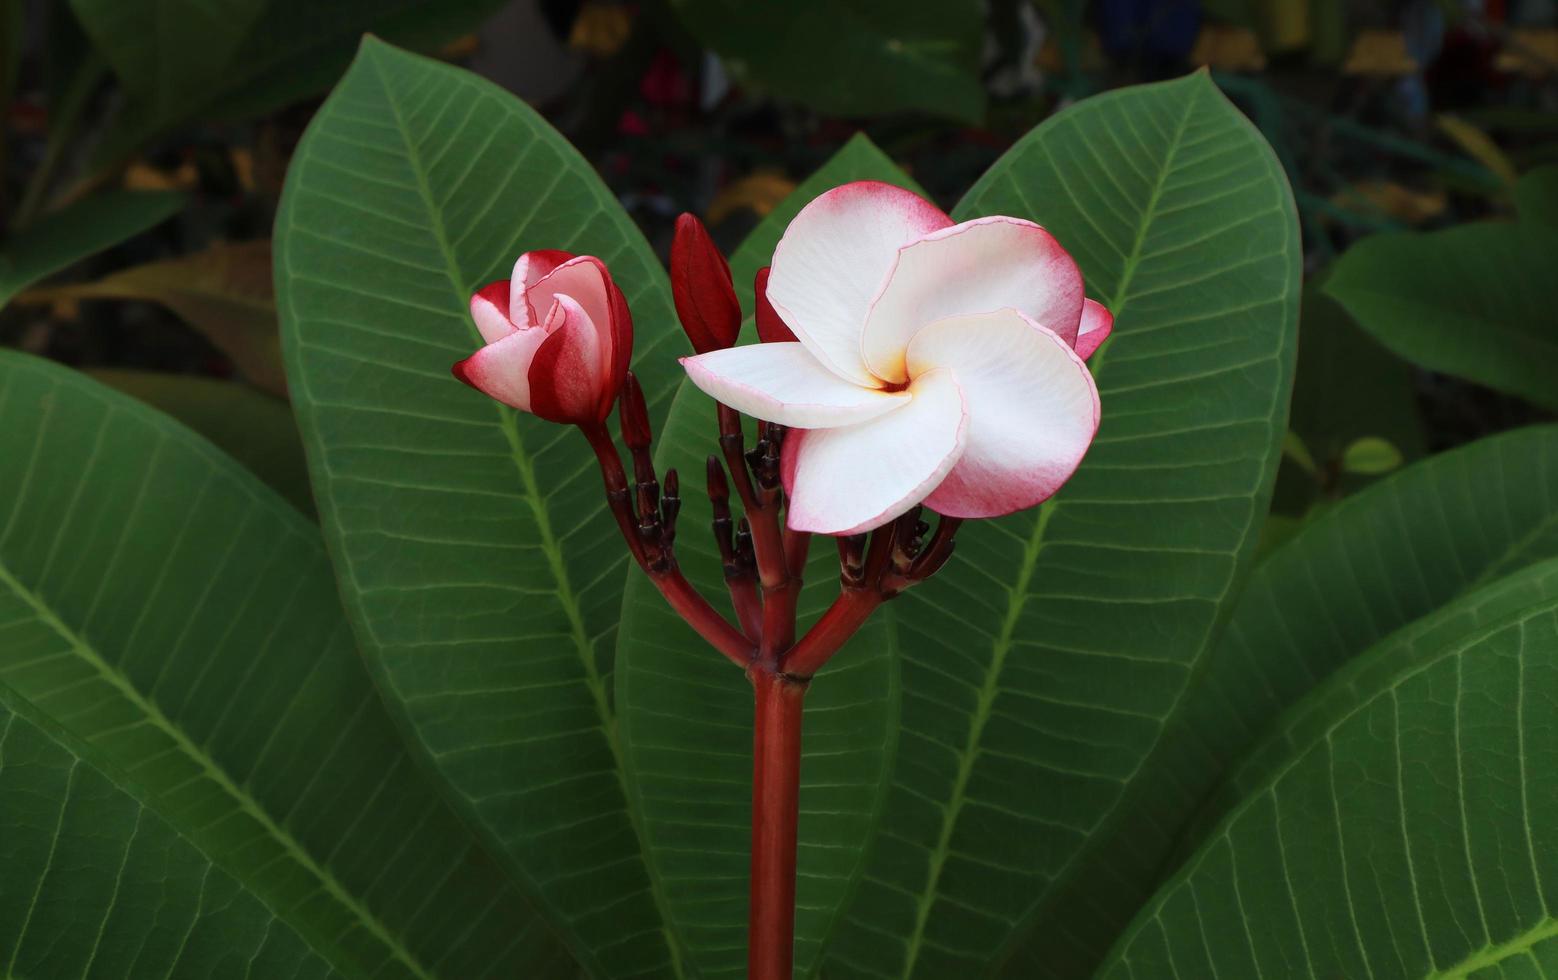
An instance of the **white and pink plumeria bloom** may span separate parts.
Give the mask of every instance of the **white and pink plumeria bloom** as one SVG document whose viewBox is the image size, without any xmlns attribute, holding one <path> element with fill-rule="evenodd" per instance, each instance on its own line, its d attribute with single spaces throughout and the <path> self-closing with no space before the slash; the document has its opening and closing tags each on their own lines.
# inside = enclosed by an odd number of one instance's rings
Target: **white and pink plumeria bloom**
<svg viewBox="0 0 1558 980">
<path fill-rule="evenodd" d="M 632 347 L 632 325 L 626 301 L 600 260 L 552 249 L 523 253 L 516 262 L 511 278 L 490 283 L 470 298 L 470 313 L 486 345 L 452 368 L 456 377 L 500 402 L 551 421 L 578 424 L 598 423 L 607 417 L 626 374 Z"/>
<path fill-rule="evenodd" d="M 1007 216 L 958 222 L 910 191 L 880 182 L 856 182 L 830 190 L 807 205 L 789 225 L 773 257 L 766 297 L 798 341 L 756 344 L 701 354 L 681 361 L 695 385 L 740 412 L 789 427 L 782 458 L 790 527 L 838 536 L 870 530 L 922 503 L 940 514 L 962 518 L 994 517 L 1033 506 L 1053 495 L 1077 468 L 1097 430 L 1100 412 L 1097 389 L 1084 360 L 1107 338 L 1113 323 L 1108 309 L 1085 297 L 1081 273 L 1071 256 L 1037 223 Z"/>
</svg>

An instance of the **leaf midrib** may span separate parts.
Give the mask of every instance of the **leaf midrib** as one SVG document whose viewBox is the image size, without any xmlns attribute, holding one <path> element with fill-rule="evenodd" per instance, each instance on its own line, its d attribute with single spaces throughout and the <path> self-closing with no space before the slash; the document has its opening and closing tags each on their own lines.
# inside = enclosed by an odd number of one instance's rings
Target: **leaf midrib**
<svg viewBox="0 0 1558 980">
<path fill-rule="evenodd" d="M 622 796 L 623 806 L 642 856 L 647 853 L 647 842 L 626 781 L 623 751 L 616 720 L 594 661 L 594 653 L 556 535 L 534 469 L 534 462 L 526 451 L 518 431 L 517 412 L 493 400 L 527 502 L 536 522 L 541 547 L 556 585 L 557 599 L 570 625 L 570 635 L 583 669 L 601 731 L 605 737 L 613 760 L 613 773 Z M 371 60 L 405 148 L 408 162 L 429 220 L 429 226 L 445 264 L 445 278 L 451 289 L 456 309 L 464 309 L 468 299 L 460 269 L 415 143 L 381 65 L 375 56 Z M 645 862 L 645 873 L 661 922 L 661 929 L 676 977 L 685 977 L 676 936 L 672 933 L 666 904 L 659 881 Z M 480 336 L 472 324 L 470 332 L 473 340 L 480 343 Z"/>
<path fill-rule="evenodd" d="M 1057 502 L 1055 497 L 1043 503 L 1027 544 L 1018 580 L 1010 594 L 1007 614 L 995 643 L 991 662 L 980 690 L 968 738 L 959 757 L 959 765 L 950 799 L 944 811 L 936 848 L 932 852 L 928 882 L 919 903 L 902 975 L 912 977 L 946 861 L 950 855 L 952 835 L 964 801 L 982 736 L 999 690 L 999 680 L 1022 612 L 1030 598 L 1029 588 L 1043 544 L 1044 534 Z M 1124 307 L 1168 176 L 1196 101 L 1187 101 L 1146 206 L 1132 248 L 1122 269 L 1121 277 L 1109 307 L 1117 321 Z M 1097 354 L 1090 369 L 1096 376 L 1112 345 L 1106 344 Z"/>
<path fill-rule="evenodd" d="M 351 912 L 364 928 L 387 948 L 393 957 L 419 978 L 434 980 L 434 974 L 430 973 L 376 915 L 347 891 L 329 870 L 317 863 L 304 847 L 283 827 L 207 753 L 167 716 L 156 703 L 145 696 L 59 616 L 41 595 L 24 585 L 0 559 L 0 584 L 9 589 L 31 608 L 38 619 L 64 640 L 78 657 L 141 712 L 147 722 L 170 738 L 181 752 L 199 766 L 203 775 L 222 790 L 244 813 L 252 818 L 301 867 L 311 874 L 339 904 Z"/>
</svg>

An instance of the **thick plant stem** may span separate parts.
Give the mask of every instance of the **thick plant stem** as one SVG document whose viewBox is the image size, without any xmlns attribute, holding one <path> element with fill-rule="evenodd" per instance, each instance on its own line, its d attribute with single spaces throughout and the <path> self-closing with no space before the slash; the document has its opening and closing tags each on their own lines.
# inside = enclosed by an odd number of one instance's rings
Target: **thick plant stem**
<svg viewBox="0 0 1558 980">
<path fill-rule="evenodd" d="M 793 960 L 798 806 L 802 713 L 806 684 L 759 665 L 748 670 L 755 694 L 754 757 L 749 934 L 748 980 L 792 980 Z"/>
</svg>

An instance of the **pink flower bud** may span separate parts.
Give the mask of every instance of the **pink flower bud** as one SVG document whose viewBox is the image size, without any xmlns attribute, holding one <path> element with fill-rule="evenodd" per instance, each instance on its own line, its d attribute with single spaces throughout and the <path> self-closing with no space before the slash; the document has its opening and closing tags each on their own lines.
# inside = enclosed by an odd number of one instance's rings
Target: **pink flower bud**
<svg viewBox="0 0 1558 980">
<path fill-rule="evenodd" d="M 632 321 L 625 299 L 600 260 L 551 249 L 521 254 L 510 279 L 488 284 L 471 298 L 471 315 L 486 344 L 477 353 L 453 366 L 454 376 L 502 403 L 551 421 L 575 424 L 596 424 L 608 416 L 626 375 L 632 344 Z"/>
</svg>

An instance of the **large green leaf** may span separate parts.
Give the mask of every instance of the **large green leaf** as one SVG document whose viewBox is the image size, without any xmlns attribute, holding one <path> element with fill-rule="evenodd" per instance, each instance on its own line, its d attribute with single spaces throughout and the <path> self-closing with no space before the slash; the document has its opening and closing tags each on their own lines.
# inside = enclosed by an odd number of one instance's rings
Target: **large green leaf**
<svg viewBox="0 0 1558 980">
<path fill-rule="evenodd" d="M 1540 977 L 1558 967 L 1558 828 L 1551 816 L 1558 803 L 1558 601 L 1548 600 L 1452 643 L 1382 649 L 1355 663 L 1305 707 L 1316 719 L 1283 762 L 1218 828 L 1183 871 L 1167 884 L 1121 940 L 1102 977 Z M 1376 670 L 1379 656 L 1390 662 L 1390 670 Z"/>
<path fill-rule="evenodd" d="M 1212 783 L 1279 715 L 1351 658 L 1390 633 L 1491 580 L 1558 552 L 1558 427 L 1538 427 L 1489 438 L 1421 462 L 1327 510 L 1272 555 L 1253 573 L 1197 684 L 1170 726 L 1153 769 L 1176 786 L 1170 794 L 1194 804 Z M 1177 811 L 1159 807 L 1154 818 L 1168 825 Z"/>
<path fill-rule="evenodd" d="M 178 374 L 122 369 L 89 369 L 87 374 L 173 417 L 205 437 L 252 472 L 306 515 L 313 515 L 314 509 L 303 450 L 289 406 L 239 383 Z"/>
<path fill-rule="evenodd" d="M 14 352 L 0 352 L 0 683 L 127 776 L 136 799 L 247 891 L 342 975 L 358 977 L 498 977 L 562 967 L 561 951 L 497 861 L 490 859 L 407 753 L 354 649 L 317 530 L 254 478 L 190 431 L 73 371 Z M 91 869 L 81 869 L 78 900 L 37 903 L 29 929 L 71 945 L 92 943 L 102 896 L 90 889 Z M 216 959 L 188 969 L 202 975 L 228 975 Z M 67 795 L 48 804 L 73 814 L 80 802 Z"/>
<path fill-rule="evenodd" d="M 1100 853 L 1119 846 L 1105 831 L 1190 676 L 1250 554 L 1269 498 L 1291 381 L 1300 269 L 1296 216 L 1279 165 L 1248 122 L 1200 75 L 1094 98 L 1056 116 L 1018 143 L 970 192 L 956 215 L 1013 214 L 1040 220 L 1078 257 L 1091 290 L 1116 313 L 1116 335 L 1092 360 L 1102 394 L 1103 426 L 1079 473 L 1058 497 L 1036 511 L 965 525 L 950 566 L 896 603 L 903 677 L 902 727 L 889 802 L 865 878 L 832 950 L 828 976 L 942 977 L 988 970 L 1001 951 L 1037 929 L 1049 950 L 1060 946 L 1053 905 L 1071 884 L 1108 888 L 1091 874 Z M 1064 974 L 1066 965 L 1058 955 L 1045 963 Z"/>
<path fill-rule="evenodd" d="M 22 289 L 87 257 L 153 227 L 177 212 L 184 204 L 184 195 L 167 192 L 128 192 L 116 191 L 90 197 L 61 210 L 44 216 L 0 245 L 0 307 L 4 306 Z"/>
<path fill-rule="evenodd" d="M 1558 329 L 1552 313 L 1558 305 L 1558 279 L 1551 274 L 1551 257 L 1558 248 L 1558 229 L 1533 215 L 1513 223 L 1483 222 L 1435 232 L 1372 235 L 1354 245 L 1337 261 L 1325 287 L 1377 340 L 1403 357 L 1434 370 L 1466 378 L 1558 409 L 1558 385 L 1554 384 L 1552 365 L 1558 362 Z M 1525 178 L 1516 193 L 1534 208 L 1541 195 L 1526 183 L 1545 179 L 1539 174 Z"/>
<path fill-rule="evenodd" d="M 674 949 L 643 861 L 639 830 L 627 803 L 611 689 L 612 656 L 627 561 L 585 441 L 573 430 L 517 415 L 451 379 L 448 367 L 482 342 L 467 314 L 468 295 L 482 284 L 505 275 L 524 249 L 559 247 L 607 261 L 633 306 L 638 334 L 636 367 L 663 418 L 679 345 L 666 279 L 652 251 L 585 161 L 523 103 L 484 80 L 370 40 L 303 138 L 292 164 L 275 235 L 277 295 L 291 385 L 323 525 L 360 645 L 421 750 L 447 781 L 458 807 L 522 878 L 592 972 L 606 977 L 673 973 Z"/>
<path fill-rule="evenodd" d="M 248 68 L 233 61 L 235 52 L 271 0 L 158 0 L 130 5 L 109 0 L 69 0 L 79 24 L 125 86 L 147 111 L 166 116 L 176 115 L 186 105 L 211 98 L 210 85 L 226 83 L 222 75 Z"/>
<path fill-rule="evenodd" d="M 1506 434 L 1422 461 L 1333 506 L 1278 549 L 1253 573 L 1195 684 L 1178 706 L 1128 799 L 1131 809 L 1115 833 L 1121 844 L 1103 864 L 1111 889 L 1095 890 L 1068 920 L 1068 929 L 1091 942 L 1107 941 L 1173 867 L 1176 849 L 1185 850 L 1186 822 L 1219 778 L 1275 718 L 1352 657 L 1394 631 L 1484 583 L 1558 551 L 1558 430 L 1547 427 Z M 1043 951 L 1036 947 L 1018 963 L 1032 965 Z"/>
<path fill-rule="evenodd" d="M 0 887 L 0 958 L 6 977 L 139 976 L 257 976 L 271 978 L 335 978 L 344 976 L 307 946 L 291 926 L 186 840 L 119 776 L 93 766 L 90 751 L 41 719 L 28 717 L 29 707 L 0 686 L 0 867 L 4 867 L 4 887 Z"/>
<path fill-rule="evenodd" d="M 634 576 L 629 582 L 618 646 L 617 694 L 633 792 L 644 819 L 651 868 L 665 881 L 669 910 L 687 941 L 689 957 L 703 977 L 744 975 L 751 798 L 752 697 L 747 679 L 697 639 L 648 583 Z M 897 725 L 897 674 L 889 619 L 880 612 L 812 686 L 807 696 L 798 863 L 797 972 L 809 976 L 820 964 L 822 950 L 858 880 L 883 796 Z M 710 536 L 705 532 L 704 459 L 717 446 L 713 403 L 684 380 L 658 446 L 658 465 L 679 469 L 686 503 L 678 548 L 687 576 L 722 609 L 726 590 Z M 828 189 L 853 180 L 876 179 L 918 189 L 867 137 L 858 134 L 769 214 L 730 257 L 744 308 L 752 309 L 752 275 L 768 261 L 786 225 L 805 204 Z M 803 629 L 838 593 L 838 562 L 832 542 L 819 538 L 812 553 L 800 609 Z"/>
<path fill-rule="evenodd" d="M 936 3 L 904 3 L 899 0 L 747 0 L 739 5 L 710 0 L 672 0 L 672 5 L 693 35 L 721 55 L 732 75 L 831 115 L 855 116 L 917 109 L 969 122 L 978 121 L 984 110 L 984 93 L 978 74 L 984 39 L 983 7 L 974 0 L 942 0 Z"/>
<path fill-rule="evenodd" d="M 1229 773 L 1199 817 L 1204 827 L 1211 827 L 1289 761 L 1294 751 L 1322 736 L 1332 721 L 1331 710 L 1347 690 L 1362 698 L 1373 692 L 1377 678 L 1398 671 L 1403 664 L 1452 646 L 1502 620 L 1532 608 L 1558 601 L 1558 559 L 1547 559 L 1474 590 L 1442 608 L 1396 631 L 1356 658 L 1357 664 L 1338 672 L 1336 685 L 1324 697 L 1303 699 L 1269 728 L 1257 747 L 1248 752 Z"/>
<path fill-rule="evenodd" d="M 427 50 L 474 28 L 499 5 L 499 0 L 258 0 L 160 0 L 128 5 L 114 0 L 70 0 L 83 27 L 135 98 L 123 109 L 97 155 L 108 163 L 135 149 L 143 141 L 193 118 L 230 118 L 260 115 L 327 88 L 343 72 L 362 37 L 369 33 L 394 43 Z"/>
</svg>

